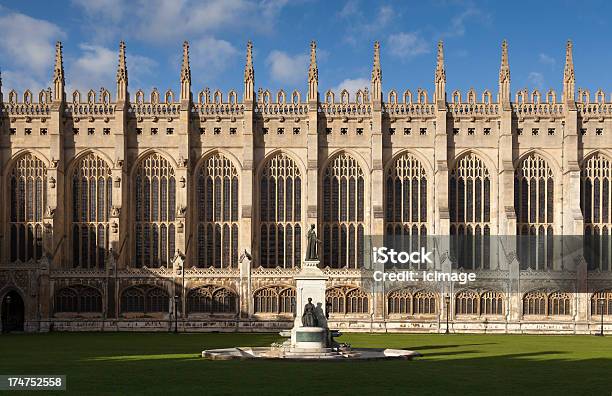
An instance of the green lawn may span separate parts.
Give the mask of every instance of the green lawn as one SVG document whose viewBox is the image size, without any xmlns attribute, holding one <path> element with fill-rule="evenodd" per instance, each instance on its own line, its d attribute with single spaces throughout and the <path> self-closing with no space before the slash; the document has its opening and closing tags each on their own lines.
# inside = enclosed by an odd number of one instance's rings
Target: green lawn
<svg viewBox="0 0 612 396">
<path fill-rule="evenodd" d="M 52 333 L 46 334 L 0 335 L 0 374 L 66 374 L 69 393 L 81 395 L 94 394 L 162 394 L 166 395 L 191 394 L 258 394 L 262 396 L 273 394 L 401 394 L 497 394 L 612 395 L 612 337 L 577 336 L 438 335 L 346 334 L 338 340 L 358 347 L 385 347 L 417 350 L 425 356 L 412 361 L 325 362 L 257 361 L 207 361 L 198 357 L 203 349 L 236 346 L 265 346 L 280 338 L 271 334 L 226 334 L 74 333 Z"/>
</svg>

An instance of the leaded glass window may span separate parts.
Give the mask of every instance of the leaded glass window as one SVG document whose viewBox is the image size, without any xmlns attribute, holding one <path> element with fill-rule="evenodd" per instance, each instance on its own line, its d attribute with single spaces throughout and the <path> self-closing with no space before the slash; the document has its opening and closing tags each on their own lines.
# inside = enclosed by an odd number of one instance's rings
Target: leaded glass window
<svg viewBox="0 0 612 396">
<path fill-rule="evenodd" d="M 399 251 L 419 251 L 422 246 L 426 248 L 427 224 L 427 179 L 424 167 L 416 157 L 409 153 L 404 153 L 395 159 L 386 172 L 385 191 L 385 235 L 386 241 L 385 246 L 394 248 Z"/>
<path fill-rule="evenodd" d="M 220 313 L 236 313 L 236 307 L 237 297 L 234 292 L 226 288 L 210 285 L 206 285 L 190 290 L 187 296 L 187 301 L 188 313 L 205 313 L 209 314 Z"/>
<path fill-rule="evenodd" d="M 293 287 L 275 286 L 269 286 L 255 291 L 254 296 L 254 312 L 257 314 L 289 314 L 294 313 L 296 301 L 296 291 Z"/>
<path fill-rule="evenodd" d="M 201 166 L 197 175 L 197 191 L 198 213 L 197 238 L 198 239 L 197 258 L 198 267 L 212 267 L 221 268 L 238 267 L 238 214 L 239 186 L 237 169 L 229 159 L 220 153 L 216 153 L 207 158 Z"/>
<path fill-rule="evenodd" d="M 301 194 L 302 182 L 301 175 L 296 163 L 287 155 L 280 153 L 269 159 L 264 166 L 260 180 L 259 194 L 260 198 L 260 254 L 259 261 L 261 266 L 269 268 L 280 267 L 284 268 L 299 267 L 301 258 Z"/>
<path fill-rule="evenodd" d="M 98 290 L 91 287 L 79 285 L 74 285 L 76 286 L 65 287 L 59 290 L 55 294 L 55 312 L 80 313 L 102 313 L 102 295 Z"/>
<path fill-rule="evenodd" d="M 489 171 L 481 158 L 470 152 L 458 160 L 450 173 L 449 185 L 450 199 L 449 205 L 450 217 L 451 251 L 451 259 L 455 268 L 476 269 L 490 269 L 490 248 L 489 241 L 491 229 L 490 219 L 491 206 L 490 202 L 491 188 L 491 179 Z"/>
<path fill-rule="evenodd" d="M 572 314 L 572 297 L 571 293 L 555 291 L 550 293 L 540 290 L 535 290 L 525 294 L 523 298 L 523 315 L 532 316 L 566 316 Z"/>
<path fill-rule="evenodd" d="M 601 316 L 603 310 L 603 315 L 612 315 L 612 288 L 607 290 L 603 290 L 599 292 L 593 294 L 591 298 L 591 314 Z"/>
<path fill-rule="evenodd" d="M 10 243 L 10 262 L 25 262 L 32 259 L 37 260 L 42 257 L 43 243 L 43 212 L 46 207 L 47 169 L 43 162 L 35 156 L 29 153 L 23 155 L 16 160 L 9 176 L 10 190 L 10 219 L 9 223 Z"/>
<path fill-rule="evenodd" d="M 363 246 L 364 242 L 364 204 L 365 200 L 364 185 L 365 181 L 363 171 L 355 159 L 346 153 L 342 153 L 333 158 L 324 171 L 323 180 L 323 219 L 322 223 L 323 257 L 324 265 L 333 268 L 358 268 L 363 266 L 364 260 Z"/>
<path fill-rule="evenodd" d="M 105 259 L 109 246 L 109 217 L 112 204 L 112 183 L 111 170 L 107 162 L 94 153 L 90 153 L 78 160 L 74 168 L 72 179 L 72 250 L 73 268 L 104 268 Z"/>
<path fill-rule="evenodd" d="M 545 159 L 536 153 L 532 153 L 521 161 L 515 171 L 515 209 L 517 217 L 518 257 L 522 269 L 546 270 L 552 268 L 553 254 L 554 187 L 553 172 Z"/>
<path fill-rule="evenodd" d="M 153 153 L 141 160 L 137 167 L 135 175 L 135 198 L 136 202 L 135 213 L 135 258 L 137 267 L 167 267 L 175 253 L 175 231 L 176 191 L 175 170 L 167 159 L 157 153 Z"/>
<path fill-rule="evenodd" d="M 326 300 L 329 304 L 329 310 L 330 314 L 348 315 L 353 314 L 365 314 L 369 313 L 369 299 L 367 293 L 360 288 L 347 286 L 339 286 L 326 290 Z"/>
<path fill-rule="evenodd" d="M 146 285 L 140 285 L 138 286 L 132 286 L 124 290 L 121 295 L 121 313 L 140 313 L 144 314 L 151 313 L 169 313 L 169 296 L 166 291 L 158 287 Z"/>
<path fill-rule="evenodd" d="M 611 187 L 612 177 L 612 168 L 610 158 L 598 153 L 591 156 L 585 161 L 581 174 L 581 198 L 580 202 L 584 220 L 584 254 L 590 270 L 612 271 L 612 256 L 612 191 Z"/>
</svg>

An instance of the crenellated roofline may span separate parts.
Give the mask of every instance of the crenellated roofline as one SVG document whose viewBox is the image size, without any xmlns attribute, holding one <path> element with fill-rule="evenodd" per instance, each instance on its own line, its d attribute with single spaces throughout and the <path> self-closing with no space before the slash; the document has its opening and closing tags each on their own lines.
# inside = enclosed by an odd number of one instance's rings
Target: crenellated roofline
<svg viewBox="0 0 612 396">
<path fill-rule="evenodd" d="M 315 96 L 311 91 L 318 88 L 318 68 L 316 62 L 316 42 L 310 42 L 310 64 L 304 72 L 308 85 L 300 89 L 282 89 L 276 92 L 271 92 L 263 88 L 254 89 L 253 43 L 247 42 L 245 73 L 245 91 L 230 90 L 226 92 L 205 88 L 192 97 L 191 90 L 191 71 L 189 67 L 189 43 L 185 41 L 182 47 L 182 64 L 180 78 L 181 88 L 178 96 L 171 90 L 165 91 L 163 97 L 156 88 L 147 96 L 141 88 L 129 94 L 128 86 L 125 43 L 121 41 L 119 45 L 119 59 L 117 73 L 117 91 L 114 96 L 104 87 L 99 90 L 99 94 L 90 89 L 86 95 L 76 90 L 64 96 L 64 73 L 61 42 L 57 42 L 53 75 L 54 89 L 48 88 L 35 95 L 28 89 L 21 94 L 13 90 L 3 96 L 0 82 L 0 98 L 5 108 L 10 109 L 17 106 L 26 112 L 29 106 L 37 107 L 63 101 L 73 106 L 94 105 L 112 106 L 126 100 L 131 108 L 148 104 L 178 105 L 182 101 L 189 101 L 196 107 L 215 105 L 243 105 L 247 101 L 252 101 L 256 107 L 273 104 L 280 105 L 300 105 L 317 100 L 322 107 L 329 107 L 337 104 L 365 105 L 380 100 L 383 107 L 390 108 L 402 105 L 420 105 L 440 103 L 452 109 L 458 106 L 507 104 L 514 107 L 530 104 L 536 105 L 575 104 L 580 107 L 596 104 L 612 103 L 612 94 L 605 94 L 601 88 L 592 95 L 589 89 L 579 88 L 575 94 L 575 80 L 571 40 L 566 44 L 566 59 L 563 77 L 563 92 L 559 95 L 553 90 L 542 91 L 525 88 L 516 90 L 512 96 L 510 88 L 510 68 L 508 58 L 508 45 L 505 39 L 502 44 L 498 91 L 487 90 L 478 93 L 471 89 L 464 93 L 457 91 L 447 92 L 446 87 L 446 72 L 444 62 L 442 41 L 438 43 L 437 59 L 432 90 L 420 88 L 415 90 L 395 89 L 383 90 L 380 51 L 380 44 L 375 41 L 371 87 L 365 86 L 353 94 L 345 90 L 334 92 L 330 90 L 318 91 Z"/>
</svg>

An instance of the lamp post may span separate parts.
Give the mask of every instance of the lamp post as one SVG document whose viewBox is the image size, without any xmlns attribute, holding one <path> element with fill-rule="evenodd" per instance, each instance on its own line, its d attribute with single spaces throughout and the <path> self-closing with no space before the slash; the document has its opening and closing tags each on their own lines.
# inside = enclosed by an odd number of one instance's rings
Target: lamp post
<svg viewBox="0 0 612 396">
<path fill-rule="evenodd" d="M 604 312 L 605 298 L 601 297 L 598 300 L 601 316 L 601 325 L 600 332 L 599 336 L 604 336 Z"/>
<path fill-rule="evenodd" d="M 446 327 L 445 334 L 449 334 L 449 311 L 450 301 L 450 297 L 449 295 L 445 295 L 446 314 Z"/>
<path fill-rule="evenodd" d="M 179 299 L 178 295 L 175 294 L 174 299 L 174 318 L 175 320 L 174 333 L 178 333 L 178 309 L 177 311 L 178 305 L 178 299 Z"/>
</svg>

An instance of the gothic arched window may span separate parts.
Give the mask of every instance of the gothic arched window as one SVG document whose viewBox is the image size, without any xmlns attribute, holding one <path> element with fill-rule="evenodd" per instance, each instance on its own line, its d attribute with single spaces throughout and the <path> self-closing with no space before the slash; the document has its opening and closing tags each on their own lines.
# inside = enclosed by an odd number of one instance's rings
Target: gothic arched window
<svg viewBox="0 0 612 396">
<path fill-rule="evenodd" d="M 343 286 L 339 286 L 326 290 L 326 301 L 331 304 L 328 311 L 332 314 L 340 314 L 344 315 L 349 314 L 361 314 L 369 312 L 369 300 L 366 292 L 357 287 Z"/>
<path fill-rule="evenodd" d="M 599 292 L 593 294 L 591 298 L 591 315 L 595 315 L 600 316 L 603 310 L 603 315 L 612 315 L 612 288 L 607 290 L 603 290 Z"/>
<path fill-rule="evenodd" d="M 363 266 L 364 256 L 363 246 L 364 242 L 364 204 L 365 200 L 364 187 L 365 180 L 363 171 L 355 159 L 346 153 L 342 153 L 333 158 L 325 169 L 323 176 L 323 217 L 322 228 L 323 250 L 323 261 L 325 265 L 334 268 L 358 268 Z"/>
<path fill-rule="evenodd" d="M 480 315 L 503 315 L 503 293 L 496 291 L 486 291 L 480 294 Z"/>
<path fill-rule="evenodd" d="M 522 269 L 530 268 L 536 270 L 551 269 L 553 256 L 554 184 L 553 173 L 546 160 L 538 154 L 532 153 L 521 161 L 516 168 L 514 182 L 515 193 L 514 202 L 517 219 L 518 251 L 518 258 Z"/>
<path fill-rule="evenodd" d="M 479 295 L 475 291 L 471 290 L 464 290 L 457 294 L 455 301 L 455 313 L 458 315 L 479 315 Z"/>
<path fill-rule="evenodd" d="M 188 294 L 187 299 L 188 313 L 235 313 L 237 297 L 235 293 L 226 288 L 208 285 L 192 289 Z"/>
<path fill-rule="evenodd" d="M 166 291 L 158 287 L 145 285 L 140 286 L 132 286 L 124 290 L 121 294 L 121 313 L 165 313 L 169 312 L 169 297 Z"/>
<path fill-rule="evenodd" d="M 65 287 L 59 290 L 55 294 L 55 312 L 89 313 L 102 313 L 102 296 L 100 292 L 92 287 L 77 285 L 75 286 Z"/>
<path fill-rule="evenodd" d="M 198 266 L 221 268 L 238 267 L 238 206 L 239 192 L 238 173 L 236 168 L 230 160 L 222 154 L 216 153 L 207 158 L 200 168 L 197 177 L 198 226 L 197 230 L 198 240 Z"/>
<path fill-rule="evenodd" d="M 105 257 L 109 247 L 109 219 L 112 202 L 112 184 L 111 169 L 104 160 L 94 153 L 90 153 L 79 160 L 75 166 L 72 178 L 72 232 L 73 268 L 104 268 Z"/>
<path fill-rule="evenodd" d="M 146 266 L 152 268 L 168 266 L 169 262 L 175 254 L 175 232 L 176 190 L 175 171 L 170 162 L 158 153 L 152 153 L 138 163 L 135 175 L 135 251 L 136 267 Z"/>
<path fill-rule="evenodd" d="M 571 315 L 571 296 L 569 293 L 559 292 L 552 292 L 548 297 L 548 315 L 552 316 Z"/>
<path fill-rule="evenodd" d="M 406 288 L 395 290 L 388 294 L 387 303 L 388 314 L 399 314 L 408 315 L 412 314 L 412 294 L 410 290 Z"/>
<path fill-rule="evenodd" d="M 296 301 L 296 291 L 293 287 L 276 286 L 272 286 L 257 290 L 254 294 L 254 312 L 258 314 L 262 313 L 275 314 L 288 314 L 294 312 Z"/>
<path fill-rule="evenodd" d="M 458 160 L 450 173 L 449 185 L 450 199 L 449 206 L 450 214 L 451 256 L 454 265 L 460 268 L 473 269 L 488 269 L 490 265 L 490 254 L 489 237 L 491 229 L 490 221 L 491 205 L 491 179 L 489 171 L 483 161 L 473 153 L 469 153 Z"/>
<path fill-rule="evenodd" d="M 547 296 L 545 292 L 539 291 L 532 291 L 525 294 L 523 298 L 523 315 L 536 315 L 543 316 L 547 315 Z"/>
<path fill-rule="evenodd" d="M 387 169 L 385 187 L 385 236 L 387 241 L 384 245 L 388 247 L 394 246 L 395 250 L 410 251 L 417 251 L 426 244 L 427 226 L 427 180 L 424 168 L 419 160 L 410 153 L 405 153 L 394 160 L 391 166 Z"/>
<path fill-rule="evenodd" d="M 284 154 L 277 154 L 266 162 L 261 176 L 259 189 L 260 201 L 260 254 L 259 261 L 261 266 L 268 268 L 280 267 L 284 268 L 299 267 L 301 259 L 301 195 L 302 181 L 299 169 L 294 161 Z"/>
<path fill-rule="evenodd" d="M 612 168 L 610 159 L 598 152 L 585 161 L 581 174 L 581 207 L 584 219 L 584 253 L 589 269 L 599 269 L 605 271 L 611 271 L 612 249 L 612 191 L 611 187 L 612 177 Z"/>
<path fill-rule="evenodd" d="M 417 315 L 419 314 L 423 315 L 434 314 L 437 312 L 437 301 L 435 292 L 420 290 L 413 295 L 413 314 Z"/>
<path fill-rule="evenodd" d="M 25 262 L 32 259 L 37 260 L 42 257 L 43 240 L 43 215 L 46 203 L 47 175 L 47 170 L 43 162 L 35 156 L 28 153 L 16 160 L 9 176 L 10 190 L 10 262 L 18 261 Z"/>
</svg>

